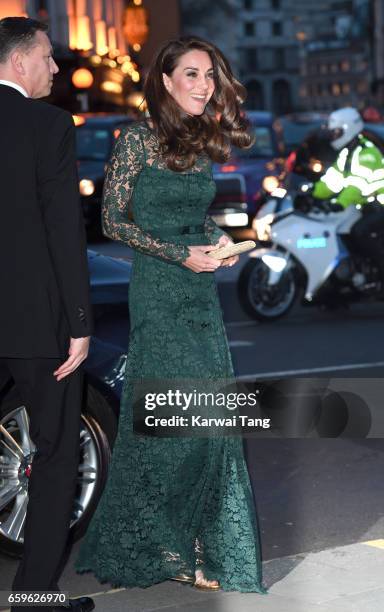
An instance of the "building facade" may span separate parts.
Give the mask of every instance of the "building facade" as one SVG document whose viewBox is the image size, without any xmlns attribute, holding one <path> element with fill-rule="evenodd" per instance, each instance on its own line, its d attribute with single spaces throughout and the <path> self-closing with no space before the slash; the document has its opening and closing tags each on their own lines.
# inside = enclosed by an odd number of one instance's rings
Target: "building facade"
<svg viewBox="0 0 384 612">
<path fill-rule="evenodd" d="M 330 0 L 320 22 L 314 24 L 313 19 L 308 19 L 302 24 L 303 34 L 303 43 L 301 59 L 301 86 L 300 91 L 301 103 L 305 108 L 325 111 L 344 106 L 352 106 L 363 108 L 375 102 L 372 87 L 375 78 L 372 58 L 375 47 L 371 28 L 372 4 L 365 0 Z"/>
</svg>

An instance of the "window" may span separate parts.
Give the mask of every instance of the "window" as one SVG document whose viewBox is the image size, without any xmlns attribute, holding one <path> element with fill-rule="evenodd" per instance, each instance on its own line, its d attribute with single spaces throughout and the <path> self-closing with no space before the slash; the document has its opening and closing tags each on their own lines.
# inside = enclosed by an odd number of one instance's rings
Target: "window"
<svg viewBox="0 0 384 612">
<path fill-rule="evenodd" d="M 257 49 L 253 48 L 242 48 L 240 55 L 241 65 L 243 69 L 244 73 L 251 72 L 258 72 L 258 60 Z"/>
<path fill-rule="evenodd" d="M 274 10 L 280 10 L 281 6 L 281 0 L 271 0 L 271 8 Z"/>
<path fill-rule="evenodd" d="M 245 36 L 254 36 L 254 23 L 252 22 L 246 22 L 244 25 L 244 30 Z"/>
<path fill-rule="evenodd" d="M 349 83 L 343 83 L 342 87 L 342 91 L 344 95 L 346 95 L 350 94 L 351 90 L 350 85 Z"/>
<path fill-rule="evenodd" d="M 275 61 L 274 48 L 260 47 L 259 50 L 259 70 L 265 72 L 273 71 L 275 68 Z"/>
<path fill-rule="evenodd" d="M 285 57 L 284 48 L 279 48 L 275 49 L 275 65 L 276 69 L 281 70 L 285 69 Z"/>
<path fill-rule="evenodd" d="M 357 88 L 358 92 L 363 94 L 366 93 L 367 89 L 368 89 L 367 82 L 365 81 L 360 81 L 359 83 L 358 81 Z"/>
<path fill-rule="evenodd" d="M 303 97 L 307 97 L 308 93 L 307 88 L 305 85 L 301 85 L 299 91 L 299 96 L 305 98 Z"/>
<path fill-rule="evenodd" d="M 258 63 L 257 50 L 254 48 L 249 48 L 245 50 L 246 52 L 246 62 L 247 70 L 251 72 L 256 72 L 258 69 Z"/>
<path fill-rule="evenodd" d="M 243 1 L 244 9 L 247 10 L 252 10 L 253 8 L 253 0 L 245 0 Z"/>
<path fill-rule="evenodd" d="M 282 23 L 280 22 L 273 22 L 272 27 L 272 31 L 274 36 L 281 36 L 282 34 Z"/>
<path fill-rule="evenodd" d="M 345 60 L 340 63 L 340 70 L 344 72 L 348 72 L 351 68 L 350 63 L 348 60 Z"/>
</svg>

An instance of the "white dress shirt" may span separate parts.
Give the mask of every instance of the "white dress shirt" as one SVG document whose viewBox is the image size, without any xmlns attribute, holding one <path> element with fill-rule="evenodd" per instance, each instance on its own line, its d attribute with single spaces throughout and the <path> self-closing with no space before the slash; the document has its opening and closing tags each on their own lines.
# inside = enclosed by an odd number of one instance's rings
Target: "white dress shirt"
<svg viewBox="0 0 384 612">
<path fill-rule="evenodd" d="M 0 84 L 12 87 L 17 90 L 21 93 L 26 97 L 29 97 L 28 94 L 24 88 L 18 84 L 7 80 L 1 80 L 0 78 Z"/>
</svg>

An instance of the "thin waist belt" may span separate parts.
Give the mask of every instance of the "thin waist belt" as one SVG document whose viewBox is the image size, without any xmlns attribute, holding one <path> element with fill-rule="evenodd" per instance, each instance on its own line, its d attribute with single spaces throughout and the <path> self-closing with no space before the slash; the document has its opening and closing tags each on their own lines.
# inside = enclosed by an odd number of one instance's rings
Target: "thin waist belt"
<svg viewBox="0 0 384 612">
<path fill-rule="evenodd" d="M 147 230 L 152 236 L 161 238 L 168 236 L 185 235 L 205 233 L 205 227 L 203 223 L 199 225 L 176 226 L 172 226 L 156 229 Z"/>
</svg>

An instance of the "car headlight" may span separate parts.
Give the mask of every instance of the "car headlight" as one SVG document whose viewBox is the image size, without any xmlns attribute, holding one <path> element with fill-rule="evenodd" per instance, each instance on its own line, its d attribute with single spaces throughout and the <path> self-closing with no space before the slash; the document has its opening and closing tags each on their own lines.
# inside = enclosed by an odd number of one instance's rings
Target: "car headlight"
<svg viewBox="0 0 384 612">
<path fill-rule="evenodd" d="M 274 219 L 274 214 L 268 214 L 259 218 L 255 217 L 253 221 L 253 228 L 256 234 L 257 239 L 261 241 L 266 241 L 270 240 L 271 236 L 271 225 Z"/>
<path fill-rule="evenodd" d="M 276 189 L 279 185 L 279 181 L 277 177 L 275 176 L 265 176 L 262 182 L 262 187 L 266 192 L 270 193 Z"/>
<path fill-rule="evenodd" d="M 81 179 L 79 183 L 79 190 L 81 195 L 84 196 L 90 196 L 94 193 L 95 189 L 95 185 L 93 181 L 90 179 Z"/>
</svg>

